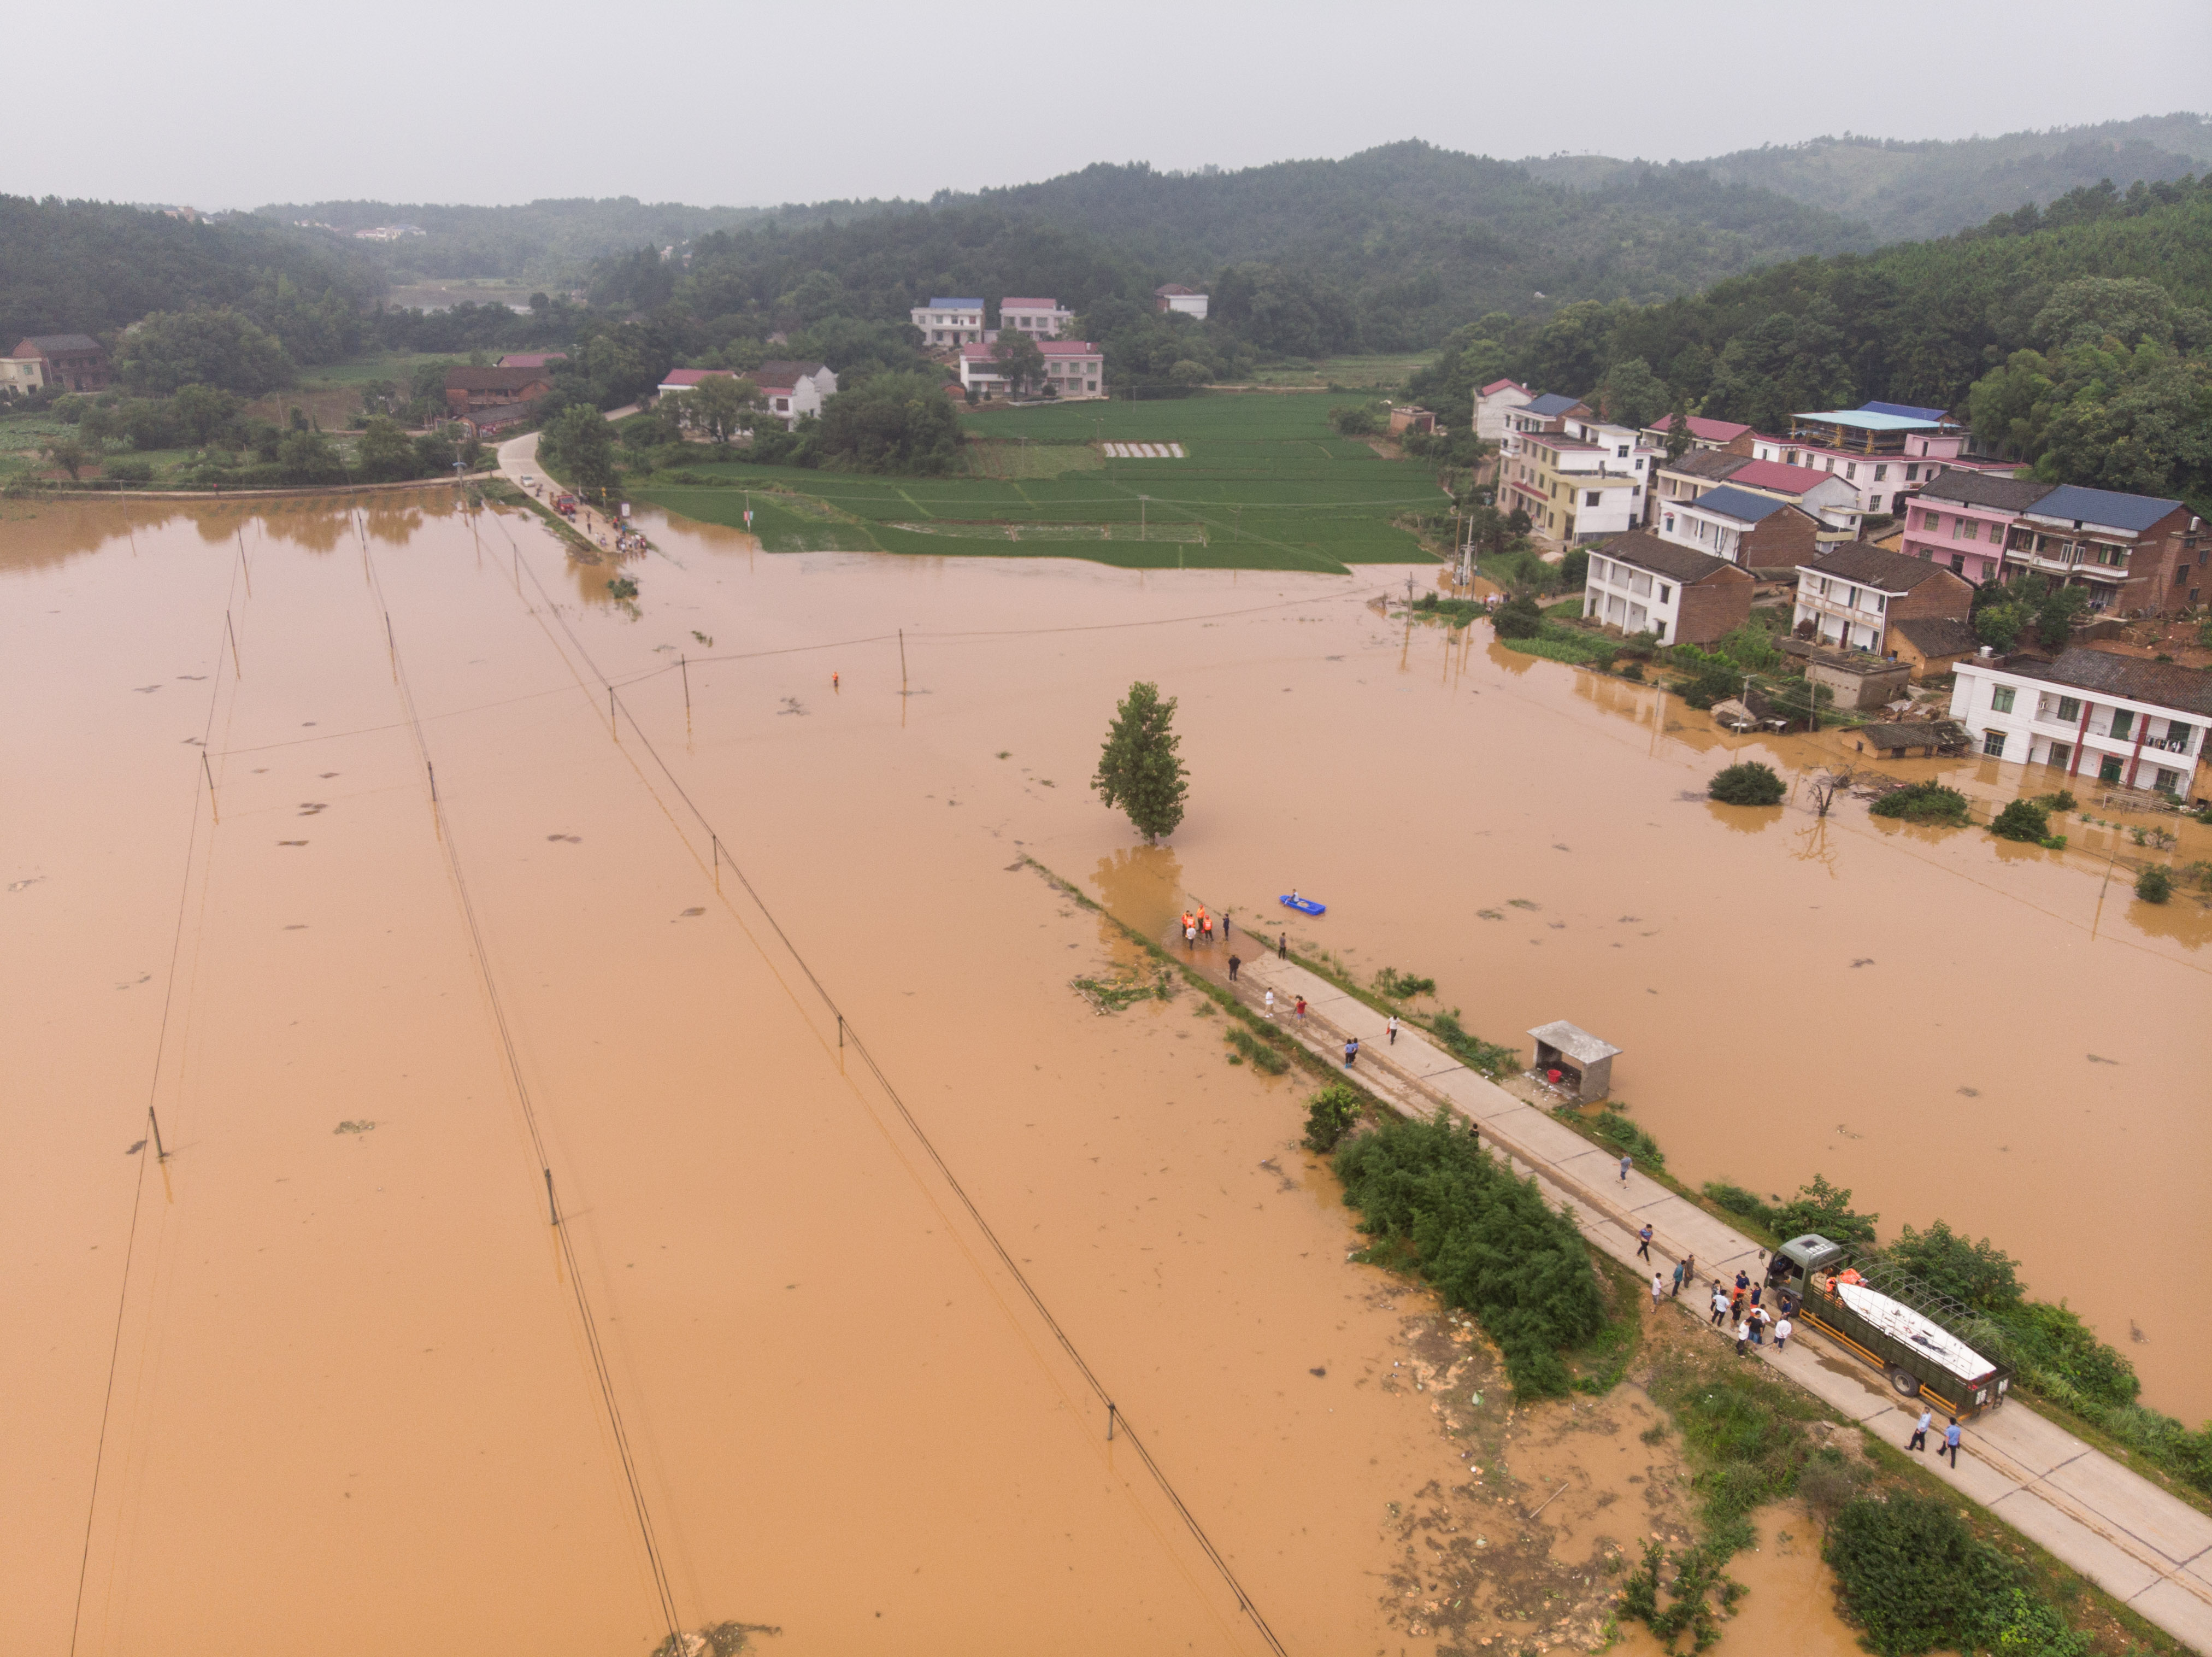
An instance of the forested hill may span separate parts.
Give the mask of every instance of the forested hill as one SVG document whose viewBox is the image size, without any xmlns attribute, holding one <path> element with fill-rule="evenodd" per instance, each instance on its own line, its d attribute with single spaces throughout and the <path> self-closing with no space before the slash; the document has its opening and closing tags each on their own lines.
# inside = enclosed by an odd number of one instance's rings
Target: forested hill
<svg viewBox="0 0 2212 1657">
<path fill-rule="evenodd" d="M 1406 141 L 1335 161 L 1291 161 L 1228 173 L 1164 174 L 1145 164 L 1097 166 L 1040 183 L 983 192 L 972 200 L 1105 238 L 1121 255 L 1195 286 L 1208 283 L 1223 268 L 1237 264 L 1280 265 L 1343 291 L 1358 311 L 1362 344 L 1372 350 L 1413 349 L 1433 343 L 1456 322 L 1493 308 L 1519 311 L 1543 302 L 1589 298 L 1651 300 L 1688 292 L 1768 260 L 1872 246 L 1866 228 L 1764 190 L 1658 168 L 1632 169 L 1596 192 L 1580 192 L 1537 180 L 1520 166 Z"/>
<path fill-rule="evenodd" d="M 1699 173 L 1721 182 L 1761 188 L 1869 224 L 1882 241 L 1943 236 L 2031 203 L 2039 205 L 2108 178 L 2124 188 L 2137 180 L 2156 182 L 2205 172 L 2212 161 L 2212 119 L 2184 113 L 1953 141 L 1908 141 L 1844 135 L 1790 145 L 1771 145 L 1667 167 L 1667 174 Z M 1608 188 L 1644 164 L 1599 156 L 1560 156 L 1523 163 L 1538 178 L 1584 188 Z"/>
<path fill-rule="evenodd" d="M 677 203 L 646 203 L 627 198 L 543 199 L 520 205 L 489 206 L 349 201 L 270 204 L 257 210 L 257 216 L 277 222 L 325 225 L 343 235 L 397 224 L 413 225 L 423 235 L 363 245 L 364 254 L 386 272 L 392 283 L 497 276 L 561 288 L 585 281 L 592 261 L 648 246 L 657 249 L 679 246 L 702 235 L 773 221 L 787 227 L 857 217 L 896 204 L 874 202 L 837 202 L 783 207 L 696 207 Z"/>
<path fill-rule="evenodd" d="M 1674 406 L 1774 431 L 1793 411 L 1854 406 L 1869 399 L 1969 411 L 1978 438 L 1999 452 L 2038 462 L 2052 479 L 2155 494 L 2212 493 L 2212 176 L 2200 180 L 2087 188 L 1950 238 L 1894 245 L 1875 254 L 1790 261 L 1719 283 L 1697 295 L 1651 306 L 1573 304 L 1541 319 L 1486 318 L 1455 332 L 1436 367 L 1417 377 L 1413 391 L 1432 408 L 1460 411 L 1478 384 L 1506 372 L 1553 391 L 1599 397 L 1615 416 L 1638 422 Z"/>
<path fill-rule="evenodd" d="M 318 301 L 327 293 L 349 312 L 374 301 L 384 289 L 384 278 L 371 263 L 329 237 L 243 217 L 200 223 L 120 204 L 0 196 L 0 351 L 28 333 L 70 332 L 97 333 L 120 329 L 149 313 L 198 307 L 244 306 L 261 296 L 263 310 L 275 303 L 279 287 Z"/>
</svg>

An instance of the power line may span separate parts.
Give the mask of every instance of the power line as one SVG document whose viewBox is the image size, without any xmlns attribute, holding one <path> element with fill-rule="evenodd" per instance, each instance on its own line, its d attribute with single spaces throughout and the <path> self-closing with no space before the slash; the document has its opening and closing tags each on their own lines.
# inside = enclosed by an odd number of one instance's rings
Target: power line
<svg viewBox="0 0 2212 1657">
<path fill-rule="evenodd" d="M 599 680 L 675 793 L 716 844 L 718 865 L 726 862 L 792 959 L 837 1021 L 842 1043 L 857 1052 L 991 1248 L 1098 1400 L 1108 1407 L 1109 1433 L 1126 1438 L 1273 1652 L 1287 1657 L 1286 1649 L 1243 1586 L 1230 1562 L 1220 1551 L 1070 1336 L 989 1222 L 842 1010 L 740 867 L 726 852 L 727 844 L 659 753 L 634 713 L 620 704 L 617 692 L 552 602 L 533 569 L 530 576 L 585 667 Z"/>
<path fill-rule="evenodd" d="M 439 825 L 439 835 L 479 968 L 501 1051 L 547 1189 L 549 1213 L 583 1328 L 593 1376 L 601 1396 L 653 1581 L 655 1594 L 673 1649 L 680 1648 L 680 1621 L 673 1589 L 652 1519 L 636 1459 L 620 1408 L 611 1372 L 568 1228 L 561 1223 L 550 1158 L 519 1056 L 517 1044 L 495 978 L 477 911 L 467 886 L 451 826 L 438 800 L 427 744 L 404 663 L 398 656 L 387 608 L 384 612 L 402 704 L 431 784 L 431 807 Z M 371 585 L 381 609 L 385 594 L 371 561 Z M 371 560 L 365 532 L 361 536 L 365 561 Z"/>
</svg>

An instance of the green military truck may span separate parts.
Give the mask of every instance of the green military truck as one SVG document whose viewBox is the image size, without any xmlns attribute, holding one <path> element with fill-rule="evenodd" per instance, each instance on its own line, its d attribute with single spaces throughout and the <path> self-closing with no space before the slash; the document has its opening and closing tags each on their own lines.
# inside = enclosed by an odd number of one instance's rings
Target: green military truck
<svg viewBox="0 0 2212 1657">
<path fill-rule="evenodd" d="M 1963 1420 L 1998 1406 L 2007 1399 L 2013 1369 L 1977 1352 L 1955 1331 L 1968 1325 L 1974 1314 L 1962 1303 L 1881 1262 L 1855 1264 L 1848 1249 L 1817 1234 L 1804 1234 L 1784 1244 L 1771 1257 L 1765 1279 L 1770 1296 L 1785 1293 L 1799 1306 L 1795 1316 L 1820 1329 L 1850 1352 L 1885 1372 L 1892 1387 L 1902 1400 L 1921 1400 Z"/>
</svg>

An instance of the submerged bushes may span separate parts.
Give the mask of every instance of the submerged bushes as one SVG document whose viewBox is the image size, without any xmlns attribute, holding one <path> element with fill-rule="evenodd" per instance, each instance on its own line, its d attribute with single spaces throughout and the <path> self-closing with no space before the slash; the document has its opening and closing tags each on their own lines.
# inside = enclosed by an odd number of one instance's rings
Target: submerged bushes
<svg viewBox="0 0 2212 1657">
<path fill-rule="evenodd" d="M 1717 801 L 1734 805 L 1771 806 L 1781 801 L 1788 789 L 1774 770 L 1754 760 L 1733 764 L 1716 774 L 1709 784 L 1709 796 Z"/>
<path fill-rule="evenodd" d="M 1560 1349 L 1593 1337 L 1605 1324 L 1605 1302 L 1585 1242 L 1571 1220 L 1547 1207 L 1533 1180 L 1518 1180 L 1442 1114 L 1428 1121 L 1389 1120 L 1341 1148 L 1334 1164 L 1346 1187 L 1346 1202 L 1362 1212 L 1361 1229 L 1378 1240 L 1370 1254 L 1396 1257 L 1430 1282 L 1448 1304 L 1470 1310 L 1500 1348 L 1516 1393 L 1527 1398 L 1565 1393 L 1571 1384 Z"/>
<path fill-rule="evenodd" d="M 1965 794 L 1932 781 L 1923 781 L 1896 789 L 1875 801 L 1869 808 L 1870 815 L 1900 819 L 1911 822 L 1965 825 L 1968 821 L 1969 803 Z"/>
<path fill-rule="evenodd" d="M 1354 1088 L 1338 1081 L 1325 1087 L 1309 1101 L 1307 1124 L 1303 1142 L 1310 1149 L 1322 1153 L 1333 1151 L 1356 1124 L 1364 1111 L 1365 1100 Z"/>
<path fill-rule="evenodd" d="M 1894 1494 L 1885 1500 L 1862 1497 L 1842 1507 L 1829 1528 L 1823 1555 L 1837 1574 L 1840 1597 L 1849 1614 L 1864 1630 L 1863 1644 L 1883 1657 L 1907 1657 L 1939 1649 L 2020 1654 L 2021 1657 L 2087 1657 L 2092 1643 L 2087 1636 L 2069 1630 L 2056 1609 L 2025 1590 L 2020 1568 L 1994 1547 L 1975 1537 L 1948 1500 Z"/>
</svg>

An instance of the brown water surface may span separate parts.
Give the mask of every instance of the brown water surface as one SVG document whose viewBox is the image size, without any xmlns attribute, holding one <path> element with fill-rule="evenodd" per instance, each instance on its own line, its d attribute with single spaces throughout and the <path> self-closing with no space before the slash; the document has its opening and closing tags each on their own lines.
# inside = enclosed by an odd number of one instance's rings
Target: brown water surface
<svg viewBox="0 0 2212 1657">
<path fill-rule="evenodd" d="M 1287 1646 L 1306 1651 L 1411 1638 L 1394 1521 L 1468 1465 L 1425 1396 L 1380 1379 L 1421 1355 L 1398 1284 L 1343 1258 L 1353 1240 L 1328 1178 L 1297 1149 L 1299 1087 L 1234 1068 L 1191 993 L 1103 1016 L 1069 983 L 1134 966 L 1126 945 L 1021 863 L 1029 853 L 1148 928 L 1195 895 L 1257 923 L 1294 883 L 1331 905 L 1294 935 L 1358 965 L 1424 971 L 1488 1034 L 1566 1015 L 1624 1045 L 1618 1084 L 1683 1172 L 1784 1189 L 1818 1167 L 1886 1215 L 1990 1230 L 2110 1334 L 2136 1318 L 2154 1399 L 2195 1410 L 2199 1330 L 2165 1313 L 2205 1221 L 2180 1198 L 2192 1156 L 2203 916 L 2103 891 L 2089 850 L 2004 857 L 1982 836 L 1884 832 L 1856 807 L 1747 818 L 1680 798 L 1737 746 L 1799 768 L 1821 751 L 1725 739 L 1675 703 L 1369 609 L 1376 579 L 1119 572 L 1071 562 L 763 557 L 731 533 L 658 521 L 629 608 L 526 519 L 467 516 L 428 495 L 367 509 L 43 506 L 0 521 L 0 676 L 21 710 L 0 830 L 9 1093 L 0 1124 L 10 1345 L 5 1594 L 29 1648 L 64 1646 L 81 1598 L 85 1651 L 260 1649 L 309 1624 L 332 1649 L 644 1651 L 657 1634 L 641 1501 L 681 1617 L 780 1624 L 791 1650 L 1261 1649 L 1234 1597 L 944 1176 L 940 1156 Z M 1112 698 L 1139 677 L 1180 697 L 1194 808 L 1170 847 L 1143 848 L 1085 789 Z M 1570 1496 L 1549 1558 L 1583 1559 L 1603 1520 Z M 545 1220 L 550 1166 L 592 1321 Z M 911 1124 L 857 1057 L 818 984 L 902 1096 Z M 155 1105 L 170 1160 L 127 1156 Z M 1985 794 L 2009 779 L 1978 762 L 1953 770 Z"/>
</svg>

